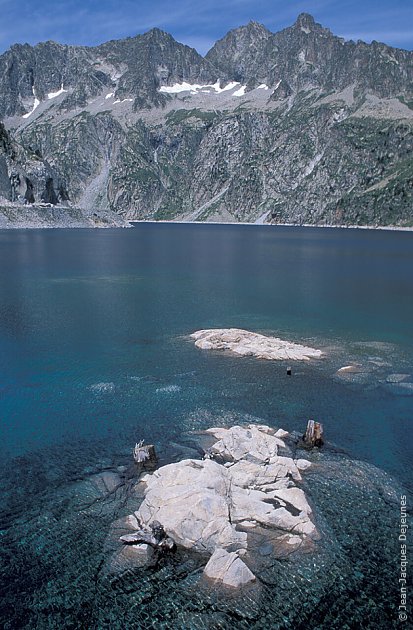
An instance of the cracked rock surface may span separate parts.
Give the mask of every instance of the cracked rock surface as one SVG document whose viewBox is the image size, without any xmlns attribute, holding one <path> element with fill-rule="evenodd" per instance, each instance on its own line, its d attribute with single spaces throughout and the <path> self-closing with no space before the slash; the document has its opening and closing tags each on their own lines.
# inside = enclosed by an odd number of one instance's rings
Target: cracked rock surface
<svg viewBox="0 0 413 630">
<path fill-rule="evenodd" d="M 275 430 L 263 425 L 248 425 L 247 427 L 235 426 L 228 429 L 210 428 L 206 433 L 217 440 L 209 450 L 209 460 L 188 459 L 161 467 L 152 474 L 145 475 L 141 480 L 145 485 L 145 496 L 140 508 L 133 514 L 137 524 L 148 527 L 155 519 L 160 522 L 168 535 L 180 547 L 211 556 L 204 570 L 204 577 L 231 587 L 239 587 L 254 581 L 255 577 L 248 564 L 256 565 L 257 549 L 263 554 L 263 538 L 268 548 L 268 552 L 276 557 L 285 557 L 303 545 L 309 549 L 318 535 L 312 516 L 312 510 L 303 491 L 298 485 L 302 478 L 297 462 L 302 470 L 311 463 L 302 460 L 295 462 L 291 457 L 278 454 L 279 449 L 288 450 L 283 440 L 275 435 Z"/>
<path fill-rule="evenodd" d="M 283 340 L 275 337 L 271 337 L 240 329 L 234 328 L 228 329 L 210 329 L 197 331 L 190 335 L 195 340 L 195 344 L 198 348 L 208 350 L 228 350 L 238 355 L 245 356 L 254 356 L 258 358 L 270 360 L 300 360 L 305 361 L 316 358 L 321 358 L 322 354 L 320 350 Z"/>
</svg>

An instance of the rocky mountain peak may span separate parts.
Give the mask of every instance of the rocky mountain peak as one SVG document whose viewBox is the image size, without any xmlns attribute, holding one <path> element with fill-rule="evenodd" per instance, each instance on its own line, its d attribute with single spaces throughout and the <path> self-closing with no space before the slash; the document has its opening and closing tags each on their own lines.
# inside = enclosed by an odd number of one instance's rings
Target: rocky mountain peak
<svg viewBox="0 0 413 630">
<path fill-rule="evenodd" d="M 242 26 L 232 30 L 223 38 L 217 42 L 207 54 L 206 59 L 221 70 L 221 72 L 232 77 L 237 81 L 243 83 L 247 83 L 252 74 L 248 59 L 252 57 L 256 60 L 260 59 L 266 44 L 272 37 L 272 33 L 261 24 L 251 21 L 246 25 Z"/>
<path fill-rule="evenodd" d="M 265 26 L 255 21 L 250 21 L 249 23 L 231 30 L 222 38 L 218 40 L 211 50 L 207 53 L 207 57 L 213 57 L 215 49 L 222 50 L 226 48 L 237 48 L 240 52 L 249 45 L 256 45 L 260 42 L 268 40 L 272 34 Z"/>
<path fill-rule="evenodd" d="M 269 35 L 271 35 L 270 31 L 262 24 L 254 20 L 250 20 L 247 25 L 239 27 L 238 29 L 235 29 L 235 31 L 248 32 L 251 36 L 258 37 L 262 39 L 267 39 Z"/>
<path fill-rule="evenodd" d="M 168 42 L 169 43 L 178 43 L 170 34 L 157 27 L 151 29 L 142 35 L 142 39 L 156 43 Z"/>
<path fill-rule="evenodd" d="M 316 23 L 315 22 L 314 17 L 310 14 L 304 12 L 300 14 L 299 15 L 295 23 L 295 26 L 301 27 L 308 28 L 314 27 Z"/>
<path fill-rule="evenodd" d="M 307 13 L 301 13 L 297 18 L 296 22 L 290 27 L 286 29 L 283 32 L 287 31 L 291 33 L 297 33 L 309 35 L 326 35 L 334 37 L 331 31 L 320 24 L 316 22 L 313 16 Z"/>
</svg>

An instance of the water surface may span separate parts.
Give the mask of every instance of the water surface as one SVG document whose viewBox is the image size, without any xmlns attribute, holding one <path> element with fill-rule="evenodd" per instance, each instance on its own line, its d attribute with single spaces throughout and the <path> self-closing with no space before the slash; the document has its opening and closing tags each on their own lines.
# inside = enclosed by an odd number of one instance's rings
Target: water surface
<svg viewBox="0 0 413 630">
<path fill-rule="evenodd" d="M 385 383 L 390 374 L 402 372 L 411 383 L 413 359 L 413 236 L 409 233 L 362 230 L 243 226 L 140 224 L 129 230 L 48 230 L 4 231 L 0 233 L 0 414 L 1 420 L 0 449 L 4 458 L 68 440 L 109 436 L 116 441 L 132 434 L 151 440 L 161 425 L 163 436 L 199 423 L 207 412 L 249 414 L 286 429 L 302 429 L 310 417 L 324 422 L 328 438 L 351 453 L 392 471 L 402 480 L 411 484 L 409 465 L 412 446 L 412 390 Z M 325 348 L 327 360 L 313 365 L 294 365 L 293 378 L 287 378 L 283 364 L 202 352 L 196 349 L 186 335 L 201 328 L 238 326 Z M 367 372 L 346 381 L 333 377 L 337 368 L 357 361 Z"/>
<path fill-rule="evenodd" d="M 389 499 L 399 480 L 407 490 L 413 487 L 411 464 L 413 404 L 413 235 L 409 233 L 286 227 L 139 224 L 131 230 L 48 230 L 0 231 L 0 537 L 0 619 L 4 629 L 63 628 L 184 628 L 191 630 L 215 627 L 233 629 L 296 628 L 397 627 L 397 506 Z M 162 463 L 194 455 L 185 439 L 186 432 L 218 424 L 252 421 L 303 432 L 309 418 L 323 422 L 327 439 L 336 446 L 320 455 L 324 468 L 312 472 L 306 490 L 319 511 L 317 526 L 322 535 L 316 553 L 292 564 L 276 562 L 266 576 L 260 600 L 228 601 L 200 594 L 192 560 L 178 557 L 159 561 L 154 570 L 106 574 L 111 555 L 110 524 L 137 507 L 128 503 L 128 469 L 135 440 L 154 442 Z M 324 360 L 292 364 L 293 376 L 287 376 L 285 364 L 198 350 L 188 336 L 192 331 L 214 327 L 241 327 L 322 348 Z M 124 475 L 120 492 L 101 497 L 96 489 L 97 479 L 106 472 Z M 357 363 L 360 371 L 343 378 L 336 375 L 339 367 Z M 334 452 L 334 448 L 366 462 L 357 466 Z M 376 464 L 398 480 L 368 466 Z"/>
</svg>

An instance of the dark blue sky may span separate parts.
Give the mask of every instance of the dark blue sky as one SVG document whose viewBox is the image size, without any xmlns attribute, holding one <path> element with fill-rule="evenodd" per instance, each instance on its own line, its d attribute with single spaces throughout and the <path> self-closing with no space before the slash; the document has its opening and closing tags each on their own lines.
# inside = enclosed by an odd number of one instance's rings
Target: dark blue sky
<svg viewBox="0 0 413 630">
<path fill-rule="evenodd" d="M 199 3 L 188 0 L 68 0 L 0 0 L 0 53 L 15 42 L 32 44 L 50 39 L 63 43 L 91 45 L 144 32 L 155 26 L 169 32 L 178 40 L 194 47 L 203 54 L 230 29 L 246 23 L 251 19 L 262 23 L 273 32 L 293 23 L 300 12 L 310 12 L 317 20 L 336 34 L 349 39 L 378 40 L 402 48 L 413 49 L 413 0 L 364 0 L 336 1 L 314 0 L 308 1 L 286 0 L 203 0 Z"/>
</svg>

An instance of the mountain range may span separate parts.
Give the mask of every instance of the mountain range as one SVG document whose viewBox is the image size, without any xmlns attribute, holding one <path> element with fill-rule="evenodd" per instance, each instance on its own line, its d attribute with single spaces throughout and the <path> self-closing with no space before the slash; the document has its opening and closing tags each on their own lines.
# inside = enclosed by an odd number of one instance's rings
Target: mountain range
<svg viewBox="0 0 413 630">
<path fill-rule="evenodd" d="M 413 53 L 377 42 L 345 41 L 314 21 L 309 14 L 301 14 L 292 26 L 274 34 L 255 21 L 231 31 L 203 57 L 160 29 L 93 47 L 68 46 L 49 41 L 35 46 L 15 44 L 0 57 L 0 207 L 13 218 L 35 207 L 76 208 L 90 216 L 91 211 L 124 220 L 147 219 L 350 225 L 413 225 Z"/>
</svg>

